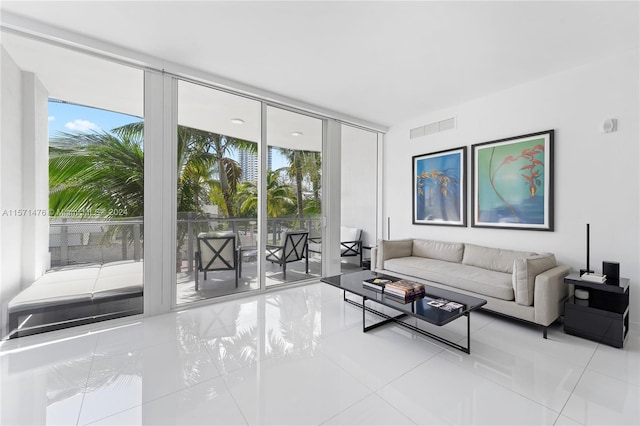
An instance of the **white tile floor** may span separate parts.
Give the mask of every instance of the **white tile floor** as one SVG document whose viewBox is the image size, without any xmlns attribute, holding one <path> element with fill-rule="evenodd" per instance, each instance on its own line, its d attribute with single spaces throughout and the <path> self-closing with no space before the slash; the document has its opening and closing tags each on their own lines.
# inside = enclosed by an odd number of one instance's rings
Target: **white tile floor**
<svg viewBox="0 0 640 426">
<path fill-rule="evenodd" d="M 0 347 L 0 425 L 80 424 L 121 425 L 137 424 L 278 425 L 336 425 L 493 424 L 515 425 L 640 424 L 640 338 L 633 330 L 622 350 L 564 334 L 560 325 L 554 325 L 545 341 L 539 329 L 499 317 L 481 313 L 472 315 L 472 352 L 469 356 L 392 325 L 361 333 L 361 311 L 342 301 L 342 293 L 326 284 L 314 284 L 136 321 L 128 320 L 65 330 L 3 342 Z M 464 340 L 465 322 L 457 322 L 438 330 L 451 338 Z"/>
</svg>

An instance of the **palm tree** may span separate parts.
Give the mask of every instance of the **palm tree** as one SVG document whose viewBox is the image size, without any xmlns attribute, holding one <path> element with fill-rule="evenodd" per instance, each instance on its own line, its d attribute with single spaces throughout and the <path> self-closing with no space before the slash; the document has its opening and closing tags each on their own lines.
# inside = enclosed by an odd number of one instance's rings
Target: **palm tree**
<svg viewBox="0 0 640 426">
<path fill-rule="evenodd" d="M 317 196 L 316 201 L 319 201 L 320 167 L 320 153 L 311 151 L 303 151 L 280 148 L 281 153 L 289 160 L 289 167 L 287 170 L 288 175 L 294 179 L 296 192 L 297 215 L 300 224 L 304 223 L 304 214 L 305 210 L 303 196 L 304 182 L 304 178 L 308 177 L 313 186 Z"/>
<path fill-rule="evenodd" d="M 322 158 L 320 152 L 306 152 L 303 158 L 303 174 L 308 177 L 311 185 L 312 199 L 307 201 L 304 208 L 304 213 L 319 215 L 321 212 L 321 197 L 320 193 L 322 173 Z"/>
<path fill-rule="evenodd" d="M 209 132 L 205 132 L 207 142 L 205 148 L 209 152 L 213 155 L 217 169 L 219 188 L 223 198 L 226 211 L 227 217 L 235 217 L 236 213 L 233 203 L 233 197 L 236 191 L 236 188 L 241 178 L 241 169 L 237 162 L 228 156 L 234 149 L 240 149 L 247 150 L 251 152 L 257 152 L 257 144 L 255 143 Z"/>
<path fill-rule="evenodd" d="M 240 181 L 242 171 L 238 163 L 228 156 L 237 148 L 251 152 L 257 152 L 257 144 L 255 143 L 223 135 L 182 126 L 178 128 L 178 141 L 179 211 L 201 211 L 204 204 L 213 201 L 222 207 L 227 217 L 236 217 L 236 212 L 233 201 L 237 186 Z M 213 175 L 217 175 L 218 179 L 212 179 Z"/>
<path fill-rule="evenodd" d="M 200 212 L 204 203 L 206 203 L 207 198 L 213 184 L 211 177 L 211 170 L 215 161 L 212 155 L 204 149 L 204 141 L 200 138 L 194 136 L 190 128 L 178 126 L 177 173 L 178 178 L 177 187 L 177 208 L 178 212 Z"/>
<path fill-rule="evenodd" d="M 70 212 L 78 216 L 92 216 L 111 217 L 114 211 L 123 216 L 134 217 L 143 215 L 143 170 L 144 158 L 142 146 L 142 135 L 132 127 L 124 126 L 113 130 L 111 134 L 106 132 L 80 133 L 63 133 L 52 141 L 55 146 L 50 149 L 49 172 L 49 184 L 50 188 L 49 207 L 55 217 Z"/>
<path fill-rule="evenodd" d="M 287 170 L 287 174 L 294 179 L 296 195 L 296 210 L 298 218 L 300 224 L 302 224 L 304 220 L 303 209 L 303 183 L 302 160 L 302 151 L 280 148 L 281 153 L 288 159 L 289 167 Z"/>
<path fill-rule="evenodd" d="M 111 132 L 65 133 L 53 139 L 49 164 L 50 207 L 54 212 L 77 211 L 93 214 L 104 211 L 127 211 L 127 216 L 143 216 L 143 186 L 144 166 L 143 141 L 143 121 L 115 128 Z M 255 152 L 258 148 L 255 143 L 178 125 L 178 153 L 177 157 L 178 179 L 178 212 L 200 212 L 209 199 L 211 192 L 219 187 L 225 212 L 230 218 L 236 215 L 232 200 L 242 172 L 237 162 L 228 156 L 237 147 Z M 217 174 L 217 182 L 211 177 Z"/>
<path fill-rule="evenodd" d="M 294 193 L 292 187 L 282 182 L 280 175 L 284 171 L 284 167 L 273 171 L 269 170 L 266 177 L 267 191 L 267 213 L 268 217 L 278 217 L 290 214 L 294 205 Z M 237 194 L 240 205 L 240 214 L 256 217 L 258 209 L 258 191 L 256 182 L 244 182 L 239 186 Z"/>
</svg>

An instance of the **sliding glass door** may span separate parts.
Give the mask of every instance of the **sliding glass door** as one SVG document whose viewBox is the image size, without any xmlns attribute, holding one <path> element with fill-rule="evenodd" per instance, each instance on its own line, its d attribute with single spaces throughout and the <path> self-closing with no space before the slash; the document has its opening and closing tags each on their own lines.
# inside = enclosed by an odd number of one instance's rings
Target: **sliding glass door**
<svg viewBox="0 0 640 426">
<path fill-rule="evenodd" d="M 44 330 L 139 313 L 158 314 L 188 303 L 317 278 L 322 275 L 323 253 L 335 258 L 335 248 L 327 250 L 323 199 L 330 195 L 323 186 L 323 147 L 339 147 L 339 132 L 329 141 L 336 122 L 270 103 L 150 70 L 144 71 L 89 54 L 3 32 L 2 61 L 2 194 L 0 312 L 11 321 L 2 321 L 2 336 L 28 334 L 31 326 Z M 343 223 L 364 229 L 363 238 L 371 240 L 366 220 L 342 218 Z M 48 300 L 39 299 L 40 284 L 51 284 L 43 291 Z M 349 210 L 362 208 L 354 199 Z M 356 173 L 352 181 L 356 184 L 362 176 Z M 149 279 L 143 286 L 143 269 Z"/>
<path fill-rule="evenodd" d="M 261 106 L 260 102 L 185 81 L 178 82 L 177 172 L 176 277 L 177 284 L 176 305 L 259 288 L 258 267 L 258 167 L 261 124 Z"/>
<path fill-rule="evenodd" d="M 322 234 L 321 218 L 322 206 L 322 120 L 295 112 L 275 107 L 269 106 L 266 113 L 268 159 L 265 178 L 267 195 L 266 203 L 267 227 L 264 234 L 266 238 L 265 270 L 267 286 L 319 277 L 322 270 L 321 240 Z"/>
<path fill-rule="evenodd" d="M 263 103 L 208 87 L 180 80 L 178 84 L 177 173 L 176 274 L 176 305 L 258 289 L 262 283 L 260 271 L 264 271 L 263 275 L 266 286 L 313 278 L 321 275 L 321 220 L 322 120 L 273 106 L 265 106 L 266 115 L 262 115 Z M 265 208 L 266 228 L 260 229 L 260 208 Z M 260 142 L 264 138 L 267 142 L 265 158 L 261 157 Z M 266 208 L 260 202 L 263 182 L 266 190 Z M 267 131 L 263 135 L 263 119 Z"/>
</svg>

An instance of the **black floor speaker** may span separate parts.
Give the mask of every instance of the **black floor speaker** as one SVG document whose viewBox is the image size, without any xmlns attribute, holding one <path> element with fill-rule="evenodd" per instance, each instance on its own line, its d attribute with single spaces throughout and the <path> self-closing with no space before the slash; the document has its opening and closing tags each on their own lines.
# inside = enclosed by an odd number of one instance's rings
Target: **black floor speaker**
<svg viewBox="0 0 640 426">
<path fill-rule="evenodd" d="M 603 270 L 603 275 L 606 275 L 608 281 L 609 280 L 619 280 L 619 276 L 620 264 L 616 262 L 603 261 L 602 272 Z"/>
</svg>

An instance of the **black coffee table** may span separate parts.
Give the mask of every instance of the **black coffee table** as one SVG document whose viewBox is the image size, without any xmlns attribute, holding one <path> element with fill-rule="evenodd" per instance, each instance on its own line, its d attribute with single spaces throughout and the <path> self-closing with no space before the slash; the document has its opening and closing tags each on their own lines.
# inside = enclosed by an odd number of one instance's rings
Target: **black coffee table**
<svg viewBox="0 0 640 426">
<path fill-rule="evenodd" d="M 405 303 L 394 297 L 363 287 L 363 281 L 372 278 L 385 278 L 393 281 L 401 279 L 392 276 L 380 274 L 367 270 L 357 272 L 322 278 L 321 281 L 343 290 L 343 298 L 345 302 L 362 308 L 363 320 L 363 333 L 373 329 L 392 322 L 434 339 L 469 354 L 470 350 L 470 313 L 486 304 L 486 300 L 427 285 L 425 285 L 425 296 Z M 402 321 L 407 316 L 414 317 L 437 326 L 445 325 L 462 316 L 467 316 L 467 343 L 466 347 L 433 334 Z M 451 312 L 429 305 L 428 302 L 437 299 L 444 299 L 465 305 L 458 311 Z M 389 307 L 401 313 L 393 317 L 374 309 L 366 304 L 367 300 Z M 367 311 L 384 318 L 384 320 L 369 326 L 365 326 L 365 315 Z M 362 297 L 362 303 L 346 298 L 346 292 Z"/>
</svg>

